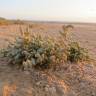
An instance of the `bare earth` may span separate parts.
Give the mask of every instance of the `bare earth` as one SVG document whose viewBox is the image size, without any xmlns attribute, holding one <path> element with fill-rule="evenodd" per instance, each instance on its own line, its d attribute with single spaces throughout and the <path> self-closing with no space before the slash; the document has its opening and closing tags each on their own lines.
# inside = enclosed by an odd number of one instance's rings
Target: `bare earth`
<svg viewBox="0 0 96 96">
<path fill-rule="evenodd" d="M 72 64 L 73 65 L 67 64 L 63 65 L 55 70 L 41 71 L 33 69 L 32 70 L 31 72 L 22 71 L 15 68 L 7 65 L 7 61 L 3 58 L 4 59 L 0 58 L 0 96 L 96 96 L 96 71 L 95 62 L 91 64 L 92 63 L 84 65 L 83 64 L 83 68 L 80 67 L 80 65 Z M 88 49 L 90 54 L 94 60 L 95 58 L 96 60 L 96 24 L 72 24 L 74 27 L 73 34 L 72 32 L 73 39 L 79 42 L 80 42 L 81 46 L 82 46 Z M 7 26 L 0 26 L 0 48 L 5 47 L 6 47 L 8 43 L 7 41 L 9 40 L 13 41 L 16 36 L 20 35 L 19 29 L 20 25 L 9 25 Z M 58 37 L 58 33 L 61 29 L 62 31 L 62 25 L 64 24 L 58 23 L 36 23 L 30 31 L 35 32 L 39 32 L 45 34 L 49 35 L 49 34 L 55 37 Z"/>
</svg>

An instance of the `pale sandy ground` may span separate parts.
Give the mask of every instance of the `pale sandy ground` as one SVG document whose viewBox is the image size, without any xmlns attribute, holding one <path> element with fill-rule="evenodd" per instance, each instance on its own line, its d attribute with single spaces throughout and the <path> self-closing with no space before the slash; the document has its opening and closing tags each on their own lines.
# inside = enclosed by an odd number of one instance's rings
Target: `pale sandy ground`
<svg viewBox="0 0 96 96">
<path fill-rule="evenodd" d="M 8 91 L 7 89 L 11 90 L 12 91 L 12 95 L 7 95 L 10 96 L 96 96 L 96 68 L 92 66 L 89 64 L 83 67 L 85 76 L 81 80 L 80 74 L 75 69 L 77 68 L 78 70 L 77 66 L 73 65 L 71 67 L 73 68 L 70 70 L 63 70 L 67 68 L 63 67 L 57 71 L 53 72 L 44 73 L 36 71 L 35 73 L 34 69 L 31 73 L 19 71 L 17 69 L 9 67 L 6 65 L 6 61 L 2 59 L 0 59 L 0 96 L 8 96 L 4 93 L 1 92 L 3 92 L 3 88 Z M 71 24 L 74 26 L 73 33 L 72 35 L 74 40 L 78 41 L 84 47 L 88 49 L 90 54 L 92 57 L 92 58 L 96 59 L 96 24 Z M 10 40 L 14 40 L 15 37 L 18 36 L 19 32 L 19 27 L 21 26 L 15 25 L 10 25 L 6 26 L 0 26 L 0 48 L 7 46 L 8 42 L 6 41 Z M 43 34 L 49 34 L 55 37 L 58 36 L 58 31 L 62 30 L 62 25 L 64 25 L 65 24 L 51 23 L 39 23 L 34 25 L 31 31 L 34 32 L 43 32 Z M 71 74 L 73 72 L 79 75 L 76 75 L 76 77 Z M 16 84 L 16 88 L 14 87 Z M 13 89 L 13 90 L 10 89 L 14 88 Z M 49 83 L 51 82 L 52 84 Z"/>
</svg>

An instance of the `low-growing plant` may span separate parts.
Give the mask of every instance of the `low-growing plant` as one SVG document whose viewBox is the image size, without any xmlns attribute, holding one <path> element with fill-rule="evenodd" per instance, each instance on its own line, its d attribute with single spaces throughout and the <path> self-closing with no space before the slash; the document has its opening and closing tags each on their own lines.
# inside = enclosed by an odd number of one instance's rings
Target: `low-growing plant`
<svg viewBox="0 0 96 96">
<path fill-rule="evenodd" d="M 24 31 L 23 32 L 22 28 L 20 28 L 21 36 L 15 39 L 15 42 L 9 44 L 7 48 L 3 50 L 3 54 L 5 58 L 5 55 L 8 59 L 10 64 L 16 65 L 21 67 L 25 69 L 23 70 L 28 70 L 32 68 L 32 67 L 39 68 L 43 68 L 43 69 L 51 67 L 54 65 L 59 64 L 62 62 L 64 63 L 65 61 L 76 62 L 86 60 L 88 58 L 88 54 L 86 50 L 85 49 L 80 47 L 80 45 L 76 42 L 68 42 L 63 35 L 63 34 L 59 33 L 61 34 L 61 38 L 60 38 L 56 40 L 52 38 L 49 36 L 41 36 L 38 32 L 37 36 L 36 34 L 30 34 L 29 27 Z M 69 25 L 68 29 L 70 27 Z M 67 26 L 66 27 L 67 29 Z"/>
<path fill-rule="evenodd" d="M 0 25 L 6 25 L 10 24 L 9 20 L 8 20 L 4 18 L 0 18 Z"/>
<path fill-rule="evenodd" d="M 81 47 L 80 46 L 77 42 L 72 42 L 69 44 L 68 53 L 68 59 L 67 57 L 68 61 L 73 62 L 84 61 L 88 59 L 89 58 L 88 53 L 89 52 L 85 49 Z"/>
<path fill-rule="evenodd" d="M 65 25 L 63 26 L 62 27 L 63 31 L 60 31 L 60 35 L 64 38 L 63 39 L 68 41 L 70 38 L 68 37 L 70 32 L 74 27 L 71 25 Z"/>
<path fill-rule="evenodd" d="M 45 38 L 44 38 L 40 35 L 30 35 L 30 33 L 27 28 L 25 32 L 22 32 L 22 31 L 20 28 L 22 36 L 17 38 L 16 39 L 14 43 L 10 43 L 8 47 L 4 52 L 5 52 L 5 56 L 8 57 L 10 65 L 11 64 L 18 65 L 22 67 L 24 67 L 24 69 L 28 69 L 33 67 L 34 65 L 34 67 L 47 68 L 63 60 L 65 60 L 64 55 L 65 57 L 64 49 L 61 47 L 59 42 L 55 42 L 51 37 L 51 39 L 47 37 Z"/>
</svg>

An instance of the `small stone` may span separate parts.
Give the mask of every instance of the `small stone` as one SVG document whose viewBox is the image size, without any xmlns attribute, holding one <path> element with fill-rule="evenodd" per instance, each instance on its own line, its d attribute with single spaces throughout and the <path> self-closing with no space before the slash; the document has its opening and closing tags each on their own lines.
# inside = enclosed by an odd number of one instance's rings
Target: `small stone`
<svg viewBox="0 0 96 96">
<path fill-rule="evenodd" d="M 49 88 L 47 87 L 45 87 L 45 91 L 48 92 L 49 90 Z"/>
<path fill-rule="evenodd" d="M 40 81 L 35 84 L 38 86 L 41 84 L 41 81 Z"/>
<path fill-rule="evenodd" d="M 86 66 L 90 68 L 94 68 L 94 65 L 92 64 L 87 64 Z"/>
<path fill-rule="evenodd" d="M 96 94 L 93 92 L 92 91 L 92 96 L 96 96 Z"/>
<path fill-rule="evenodd" d="M 31 73 L 28 71 L 24 71 L 25 74 L 28 75 Z"/>
<path fill-rule="evenodd" d="M 77 96 L 77 95 L 74 91 L 70 90 L 67 94 L 67 96 Z"/>
<path fill-rule="evenodd" d="M 17 96 L 16 93 L 11 93 L 10 96 Z"/>
<path fill-rule="evenodd" d="M 51 87 L 50 89 L 49 87 L 49 92 L 52 94 L 56 94 L 56 88 L 55 87 Z"/>
<path fill-rule="evenodd" d="M 45 89 L 46 92 L 50 92 L 51 94 L 55 94 L 56 93 L 56 89 L 57 88 L 53 87 L 46 86 Z"/>
</svg>

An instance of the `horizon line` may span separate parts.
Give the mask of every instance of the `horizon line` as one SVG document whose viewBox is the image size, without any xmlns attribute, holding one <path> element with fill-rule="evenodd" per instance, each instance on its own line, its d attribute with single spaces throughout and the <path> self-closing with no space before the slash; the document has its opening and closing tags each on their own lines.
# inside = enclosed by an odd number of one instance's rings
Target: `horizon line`
<svg viewBox="0 0 96 96">
<path fill-rule="evenodd" d="M 56 23 L 80 23 L 89 24 L 87 23 L 91 24 L 89 23 L 94 24 L 96 24 L 96 22 L 86 21 L 81 21 L 73 20 L 75 21 L 68 20 L 70 21 L 64 20 L 45 20 L 41 19 L 43 20 L 37 19 L 25 19 L 21 18 L 23 19 L 19 18 L 15 19 L 17 18 L 10 18 L 2 16 L 0 16 L 0 18 L 3 18 L 9 20 L 16 20 L 27 21 L 32 22 L 30 21 L 37 22 L 43 22 Z"/>
</svg>

